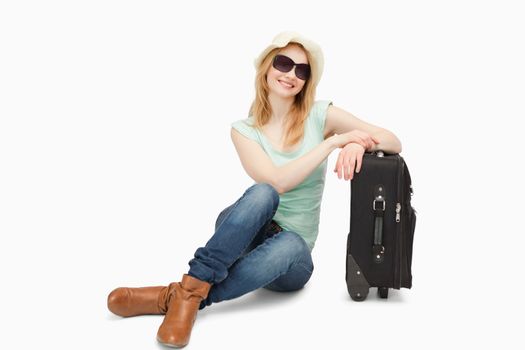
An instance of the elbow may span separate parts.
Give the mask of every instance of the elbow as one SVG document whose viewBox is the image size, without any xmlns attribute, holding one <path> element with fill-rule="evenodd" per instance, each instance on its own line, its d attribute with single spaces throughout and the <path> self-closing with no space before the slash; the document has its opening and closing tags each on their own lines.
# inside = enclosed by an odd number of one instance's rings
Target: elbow
<svg viewBox="0 0 525 350">
<path fill-rule="evenodd" d="M 277 191 L 280 195 L 285 193 L 289 191 L 289 189 L 287 188 L 281 187 L 275 190 L 277 190 Z"/>
<path fill-rule="evenodd" d="M 285 184 L 284 183 L 283 179 L 281 179 L 279 175 L 276 175 L 272 180 L 270 183 L 272 186 L 278 193 L 280 195 L 287 192 L 289 190 Z"/>
<path fill-rule="evenodd" d="M 391 133 L 391 137 L 389 141 L 389 142 L 391 146 L 391 151 L 396 154 L 397 154 L 401 153 L 402 149 L 402 145 L 400 140 L 399 139 L 395 134 Z"/>
<path fill-rule="evenodd" d="M 401 144 L 396 144 L 392 145 L 388 146 L 390 147 L 385 147 L 384 150 L 385 152 L 393 154 L 400 154 L 402 150 Z"/>
<path fill-rule="evenodd" d="M 285 188 L 285 187 L 281 185 L 276 183 L 272 183 L 272 187 L 276 190 L 279 195 L 286 193 L 289 190 Z"/>
<path fill-rule="evenodd" d="M 388 153 L 397 154 L 401 153 L 402 149 L 402 144 L 398 137 L 393 133 L 389 131 L 385 131 L 383 134 L 377 137 L 380 142 L 371 149 L 374 150 L 380 150 L 384 151 Z"/>
<path fill-rule="evenodd" d="M 288 191 L 282 184 L 280 180 L 277 176 L 272 177 L 268 176 L 251 176 L 254 181 L 258 184 L 265 184 L 270 186 L 280 195 Z"/>
<path fill-rule="evenodd" d="M 401 153 L 402 149 L 401 143 L 397 142 L 393 143 L 381 143 L 377 145 L 373 148 L 370 150 L 375 151 L 382 151 L 386 152 L 390 154 L 397 154 Z"/>
<path fill-rule="evenodd" d="M 264 183 L 271 186 L 276 192 L 280 195 L 288 191 L 274 182 L 268 181 L 263 181 L 258 183 Z"/>
</svg>

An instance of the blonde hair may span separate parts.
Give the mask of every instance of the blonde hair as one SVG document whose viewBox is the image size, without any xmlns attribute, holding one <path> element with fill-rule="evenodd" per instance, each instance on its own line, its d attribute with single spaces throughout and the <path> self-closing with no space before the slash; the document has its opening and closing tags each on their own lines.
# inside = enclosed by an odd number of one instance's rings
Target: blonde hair
<svg viewBox="0 0 525 350">
<path fill-rule="evenodd" d="M 315 75 L 312 73 L 300 92 L 296 95 L 285 125 L 285 136 L 284 143 L 285 147 L 292 146 L 302 139 L 304 132 L 304 124 L 307 118 L 308 114 L 314 103 L 316 87 L 311 77 Z M 256 73 L 255 84 L 256 95 L 250 109 L 250 113 L 254 118 L 254 126 L 260 130 L 262 126 L 268 123 L 272 114 L 271 106 L 268 99 L 269 87 L 267 81 L 267 73 L 271 66 L 274 58 L 283 48 L 276 48 L 268 53 L 259 66 Z M 317 68 L 313 63 L 311 55 L 303 46 L 298 43 L 291 43 L 286 46 L 295 45 L 301 47 L 305 52 L 312 71 Z"/>
</svg>

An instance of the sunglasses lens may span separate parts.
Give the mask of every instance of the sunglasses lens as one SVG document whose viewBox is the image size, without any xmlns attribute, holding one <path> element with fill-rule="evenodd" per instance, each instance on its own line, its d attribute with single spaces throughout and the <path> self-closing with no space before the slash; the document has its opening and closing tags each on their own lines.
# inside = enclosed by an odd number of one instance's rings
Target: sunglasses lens
<svg viewBox="0 0 525 350">
<path fill-rule="evenodd" d="M 306 80 L 309 78 L 310 74 L 310 66 L 306 64 L 297 64 L 295 70 L 296 77 L 302 80 Z"/>
<path fill-rule="evenodd" d="M 285 56 L 281 55 L 276 55 L 273 62 L 273 67 L 278 70 L 285 73 L 290 71 L 293 68 L 294 64 L 293 60 Z"/>
</svg>

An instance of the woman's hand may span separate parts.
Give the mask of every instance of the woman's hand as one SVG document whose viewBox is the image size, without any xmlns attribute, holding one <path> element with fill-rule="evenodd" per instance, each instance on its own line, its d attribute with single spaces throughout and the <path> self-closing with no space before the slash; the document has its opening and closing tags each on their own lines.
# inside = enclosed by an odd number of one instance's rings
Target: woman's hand
<svg viewBox="0 0 525 350">
<path fill-rule="evenodd" d="M 332 140 L 336 146 L 336 147 L 341 148 L 345 147 L 348 143 L 355 143 L 359 144 L 364 147 L 365 150 L 371 150 L 376 143 L 377 145 L 380 141 L 378 139 L 363 131 L 357 129 L 342 134 L 336 135 L 331 136 Z"/>
<path fill-rule="evenodd" d="M 352 142 L 343 147 L 344 148 L 340 151 L 334 172 L 336 172 L 340 180 L 344 172 L 344 180 L 353 180 L 354 170 L 357 174 L 360 171 L 362 162 L 363 155 L 365 151 L 365 147 L 360 143 Z"/>
</svg>

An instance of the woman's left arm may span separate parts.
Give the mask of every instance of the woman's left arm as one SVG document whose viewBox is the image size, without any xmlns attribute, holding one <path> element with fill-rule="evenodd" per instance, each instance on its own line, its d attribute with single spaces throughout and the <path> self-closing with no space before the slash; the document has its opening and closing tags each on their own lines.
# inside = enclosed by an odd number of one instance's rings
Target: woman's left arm
<svg viewBox="0 0 525 350">
<path fill-rule="evenodd" d="M 335 134 L 341 134 L 349 132 L 354 132 L 367 140 L 372 138 L 375 142 L 368 142 L 368 148 L 359 143 L 352 142 L 343 147 L 339 154 L 335 167 L 334 172 L 336 172 L 339 179 L 352 180 L 355 172 L 359 172 L 361 167 L 363 155 L 365 151 L 370 151 L 381 150 L 390 153 L 400 153 L 402 149 L 401 143 L 397 137 L 391 132 L 383 128 L 370 124 L 359 119 L 350 113 L 332 105 L 328 107 L 325 124 L 324 135 L 325 139 Z"/>
<path fill-rule="evenodd" d="M 359 119 L 350 113 L 342 109 L 332 105 L 328 107 L 325 124 L 324 135 L 325 139 L 335 134 L 341 134 L 355 130 L 363 131 L 379 141 L 380 142 L 365 151 L 369 151 L 381 150 L 389 153 L 400 153 L 402 149 L 400 140 L 390 131 L 380 127 L 371 124 Z"/>
</svg>

